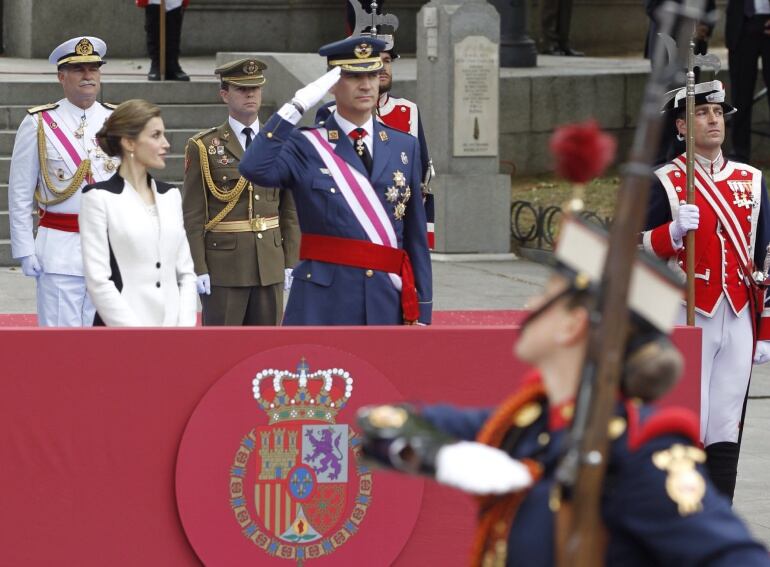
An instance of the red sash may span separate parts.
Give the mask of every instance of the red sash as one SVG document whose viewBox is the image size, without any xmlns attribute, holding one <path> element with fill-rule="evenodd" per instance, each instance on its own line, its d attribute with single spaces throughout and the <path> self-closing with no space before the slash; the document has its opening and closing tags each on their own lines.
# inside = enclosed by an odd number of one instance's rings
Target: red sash
<svg viewBox="0 0 770 567">
<path fill-rule="evenodd" d="M 46 211 L 40 208 L 39 213 L 39 226 L 66 232 L 79 232 L 78 214 L 57 213 Z"/>
<path fill-rule="evenodd" d="M 401 300 L 404 320 L 409 323 L 416 322 L 419 317 L 419 306 L 415 282 L 411 263 L 408 255 L 405 250 L 377 244 L 368 241 L 303 233 L 301 238 L 300 259 L 321 261 L 329 263 L 399 274 L 402 279 Z"/>
</svg>

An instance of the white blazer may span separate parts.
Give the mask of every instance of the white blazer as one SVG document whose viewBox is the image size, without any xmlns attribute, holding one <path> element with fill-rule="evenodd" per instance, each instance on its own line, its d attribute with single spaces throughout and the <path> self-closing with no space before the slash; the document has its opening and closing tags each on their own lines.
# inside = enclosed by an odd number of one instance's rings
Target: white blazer
<svg viewBox="0 0 770 567">
<path fill-rule="evenodd" d="M 197 298 L 194 268 L 183 222 L 180 191 L 171 185 L 148 178 L 156 201 L 159 227 L 148 213 L 147 206 L 132 186 L 117 173 L 109 179 L 83 188 L 79 218 L 85 279 L 90 296 L 102 321 L 108 326 L 194 326 L 196 322 Z"/>
</svg>

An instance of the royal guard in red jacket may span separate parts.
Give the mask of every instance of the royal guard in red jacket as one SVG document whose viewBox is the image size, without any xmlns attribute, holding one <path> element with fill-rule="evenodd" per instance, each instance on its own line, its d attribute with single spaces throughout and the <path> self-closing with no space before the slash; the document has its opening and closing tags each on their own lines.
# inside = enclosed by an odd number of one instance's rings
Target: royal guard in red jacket
<svg viewBox="0 0 770 567">
<path fill-rule="evenodd" d="M 190 81 L 189 77 L 182 69 L 179 61 L 181 38 L 181 31 L 184 11 L 189 4 L 189 0 L 165 0 L 166 14 L 166 48 L 165 57 L 166 61 L 165 80 Z M 151 66 L 147 76 L 149 81 L 161 81 L 160 70 L 160 0 L 135 0 L 138 7 L 145 8 L 145 25 L 148 53 L 151 59 Z"/>
<path fill-rule="evenodd" d="M 695 299 L 696 325 L 702 328 L 701 397 L 701 439 L 708 455 L 709 470 L 717 487 L 732 499 L 735 487 L 742 423 L 752 364 L 770 361 L 770 311 L 763 312 L 763 298 L 754 282 L 755 272 L 764 269 L 767 246 L 770 239 L 770 205 L 761 172 L 746 164 L 725 160 L 721 150 L 725 132 L 724 115 L 736 112 L 735 108 L 725 102 L 725 92 L 720 80 L 696 84 L 694 133 L 695 145 L 695 204 L 686 204 L 686 160 L 683 154 L 656 170 L 645 231 L 642 236 L 644 247 L 683 270 L 685 259 L 684 235 L 690 230 L 695 231 Z M 686 95 L 684 87 L 675 92 L 665 108 L 675 113 L 678 136 L 685 136 L 687 126 L 685 113 Z M 685 324 L 684 308 L 679 323 Z"/>
</svg>

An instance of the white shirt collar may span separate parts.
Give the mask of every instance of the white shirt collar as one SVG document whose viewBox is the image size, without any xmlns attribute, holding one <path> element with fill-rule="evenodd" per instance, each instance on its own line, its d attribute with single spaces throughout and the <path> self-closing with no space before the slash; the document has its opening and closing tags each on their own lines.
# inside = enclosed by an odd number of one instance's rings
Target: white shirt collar
<svg viewBox="0 0 770 567">
<path fill-rule="evenodd" d="M 248 127 L 229 115 L 228 121 L 231 128 L 236 135 L 242 147 L 245 149 L 246 140 L 246 136 L 243 132 L 243 129 Z M 256 136 L 260 129 L 258 118 L 255 122 L 248 126 L 253 130 L 252 139 Z"/>
<path fill-rule="evenodd" d="M 336 111 L 334 113 L 334 117 L 337 124 L 347 137 L 354 130 L 359 127 L 343 117 Z M 359 126 L 366 131 L 366 135 L 363 140 L 369 150 L 370 153 L 373 157 L 373 117 L 371 116 L 363 126 Z"/>
<path fill-rule="evenodd" d="M 718 155 L 713 161 L 707 158 L 696 153 L 694 155 L 696 160 L 705 170 L 708 173 L 712 176 L 716 174 L 722 170 L 725 165 L 725 161 L 722 154 L 721 149 Z"/>
<path fill-rule="evenodd" d="M 59 106 L 69 114 L 78 120 L 77 121 L 78 123 L 85 112 L 86 118 L 89 118 L 93 113 L 98 103 L 96 102 L 86 109 L 85 110 L 75 105 L 67 99 L 65 98 L 60 101 Z"/>
</svg>

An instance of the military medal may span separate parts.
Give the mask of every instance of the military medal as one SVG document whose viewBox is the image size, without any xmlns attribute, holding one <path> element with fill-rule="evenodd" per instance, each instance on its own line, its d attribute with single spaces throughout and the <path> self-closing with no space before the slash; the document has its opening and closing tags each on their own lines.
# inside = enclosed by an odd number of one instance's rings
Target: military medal
<svg viewBox="0 0 770 567">
<path fill-rule="evenodd" d="M 364 154 L 365 148 L 364 142 L 362 138 L 358 138 L 355 142 L 355 148 L 357 153 L 361 158 Z"/>
<path fill-rule="evenodd" d="M 399 190 L 395 187 L 392 186 L 387 188 L 386 193 L 386 198 L 388 202 L 395 203 L 398 199 L 400 195 Z"/>
<path fill-rule="evenodd" d="M 212 145 L 208 147 L 208 153 L 211 155 L 215 155 L 217 152 L 216 147 Z"/>
<path fill-rule="evenodd" d="M 394 211 L 394 216 L 396 220 L 402 220 L 405 214 L 406 210 L 406 205 L 402 202 L 400 202 L 395 206 Z"/>
<path fill-rule="evenodd" d="M 222 146 L 217 146 L 217 148 L 216 150 L 218 155 L 224 155 L 224 147 Z"/>
<path fill-rule="evenodd" d="M 404 165 L 406 165 L 409 163 L 408 158 L 405 152 L 401 152 L 401 160 Z"/>
<path fill-rule="evenodd" d="M 215 146 L 219 146 L 221 142 L 220 142 L 219 138 L 215 138 L 217 137 L 213 138 L 212 143 Z"/>
<path fill-rule="evenodd" d="M 84 131 L 86 126 L 87 126 L 85 113 L 81 118 L 81 120 L 80 125 L 78 129 L 74 131 L 74 136 L 79 139 L 82 139 L 84 136 Z"/>
<path fill-rule="evenodd" d="M 112 172 L 115 168 L 115 164 L 113 160 L 111 159 L 107 159 L 104 163 L 104 169 L 109 172 Z"/>
<path fill-rule="evenodd" d="M 229 139 L 230 131 L 228 130 L 226 130 L 223 135 L 223 137 L 226 141 L 227 140 Z"/>
<path fill-rule="evenodd" d="M 403 173 L 402 172 L 397 170 L 393 175 L 393 179 L 396 187 L 401 188 L 405 187 L 406 185 L 406 179 Z"/>
</svg>

